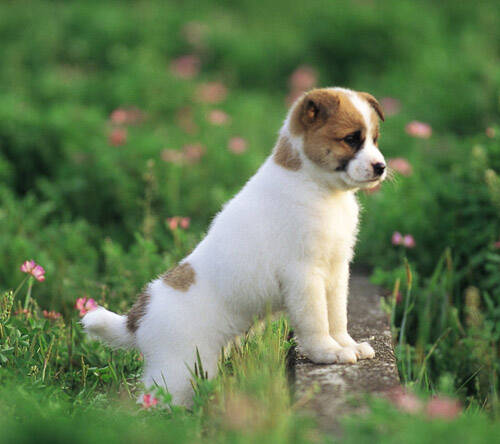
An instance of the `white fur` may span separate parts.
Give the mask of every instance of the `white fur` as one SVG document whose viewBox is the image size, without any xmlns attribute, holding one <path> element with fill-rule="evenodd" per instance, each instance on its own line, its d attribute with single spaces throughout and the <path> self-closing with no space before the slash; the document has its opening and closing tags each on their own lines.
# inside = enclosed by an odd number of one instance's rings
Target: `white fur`
<svg viewBox="0 0 500 444">
<path fill-rule="evenodd" d="M 99 307 L 95 310 L 88 312 L 82 320 L 82 324 L 87 332 L 92 338 L 104 340 L 109 345 L 114 348 L 120 348 L 131 347 L 135 345 L 135 338 L 126 327 L 127 317 L 109 311 L 102 307 Z"/>
<path fill-rule="evenodd" d="M 365 182 L 370 183 L 373 178 L 373 169 L 372 165 L 376 163 L 385 163 L 384 157 L 374 143 L 372 138 L 374 129 L 371 124 L 370 115 L 372 111 L 369 104 L 364 100 L 362 100 L 354 91 L 349 91 L 350 98 L 362 115 L 367 127 L 367 134 L 366 141 L 363 148 L 358 154 L 355 159 L 349 163 L 346 173 L 347 180 L 356 185 L 356 182 Z M 385 178 L 386 173 L 385 171 L 382 180 Z"/>
<path fill-rule="evenodd" d="M 357 344 L 347 333 L 347 302 L 349 267 L 357 231 L 358 207 L 354 193 L 358 188 L 372 186 L 368 172 L 373 161 L 384 161 L 380 152 L 370 141 L 345 172 L 324 171 L 303 155 L 301 138 L 290 136 L 288 116 L 280 133 L 289 138 L 302 159 L 302 167 L 297 171 L 290 171 L 276 164 L 271 156 L 233 199 L 227 203 L 214 220 L 207 235 L 184 261 L 189 262 L 195 271 L 195 283 L 185 292 L 175 290 L 158 278 L 148 285 L 150 303 L 134 338 L 125 328 L 124 318 L 102 309 L 87 314 L 82 323 L 90 333 L 116 346 L 137 346 L 145 357 L 144 383 L 147 387 L 157 384 L 166 386 L 173 396 L 174 403 L 190 405 L 192 395 L 189 368 L 193 368 L 197 348 L 210 378 L 215 375 L 221 347 L 250 327 L 255 317 L 264 313 L 267 307 L 275 309 L 286 308 L 303 352 L 313 361 L 319 363 L 353 363 L 358 359 L 374 357 L 374 351 L 367 343 Z M 368 105 L 350 90 L 346 90 L 369 125 Z"/>
</svg>

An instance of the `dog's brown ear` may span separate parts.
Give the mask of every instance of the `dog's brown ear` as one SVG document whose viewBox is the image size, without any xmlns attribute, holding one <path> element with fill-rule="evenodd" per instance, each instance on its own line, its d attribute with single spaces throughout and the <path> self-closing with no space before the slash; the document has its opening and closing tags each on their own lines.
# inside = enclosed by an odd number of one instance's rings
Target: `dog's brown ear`
<svg viewBox="0 0 500 444">
<path fill-rule="evenodd" d="M 339 102 L 338 96 L 329 92 L 322 90 L 313 90 L 305 95 L 297 105 L 293 115 L 292 116 L 292 131 L 296 133 L 306 130 L 312 127 L 318 127 L 324 124 L 332 113 L 337 109 Z"/>
<path fill-rule="evenodd" d="M 323 110 L 320 102 L 316 102 L 309 98 L 304 101 L 302 119 L 303 123 L 307 125 L 314 124 L 312 123 L 316 122 L 320 117 L 320 110 L 322 115 L 325 111 Z"/>
<path fill-rule="evenodd" d="M 380 104 L 375 97 L 368 93 L 364 92 L 360 92 L 359 94 L 369 103 L 376 112 L 379 117 L 382 121 L 385 121 L 385 117 L 384 112 Z"/>
</svg>

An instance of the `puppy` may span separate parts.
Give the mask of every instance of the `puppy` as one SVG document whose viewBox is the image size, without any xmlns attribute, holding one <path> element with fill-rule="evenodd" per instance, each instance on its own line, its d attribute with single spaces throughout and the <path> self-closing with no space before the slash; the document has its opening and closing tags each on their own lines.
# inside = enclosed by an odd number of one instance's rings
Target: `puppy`
<svg viewBox="0 0 500 444">
<path fill-rule="evenodd" d="M 374 351 L 368 343 L 356 343 L 347 332 L 347 304 L 349 269 L 357 232 L 358 208 L 355 193 L 358 189 L 374 187 L 386 178 L 385 160 L 377 146 L 379 134 L 379 119 L 384 120 L 384 114 L 377 100 L 371 94 L 339 88 L 313 89 L 297 100 L 290 109 L 272 153 L 258 171 L 215 218 L 206 236 L 189 256 L 163 275 L 149 283 L 127 315 L 118 315 L 101 307 L 88 313 L 82 320 L 85 329 L 92 337 L 100 339 L 114 347 L 136 347 L 143 353 L 145 362 L 143 381 L 146 388 L 157 384 L 168 388 L 175 404 L 190 405 L 192 396 L 190 373 L 198 350 L 204 367 L 210 377 L 215 375 L 221 347 L 250 327 L 255 316 L 262 315 L 267 307 L 286 309 L 303 353 L 315 363 L 354 363 L 359 359 L 374 358 Z"/>
</svg>

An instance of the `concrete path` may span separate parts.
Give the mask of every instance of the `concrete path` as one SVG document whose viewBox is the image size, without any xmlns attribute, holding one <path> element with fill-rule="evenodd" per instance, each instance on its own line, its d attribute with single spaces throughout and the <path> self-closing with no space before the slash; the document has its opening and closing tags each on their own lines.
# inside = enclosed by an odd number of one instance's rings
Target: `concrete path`
<svg viewBox="0 0 500 444">
<path fill-rule="evenodd" d="M 363 360 L 353 365 L 316 365 L 298 354 L 295 360 L 295 390 L 296 400 L 316 416 L 322 429 L 328 432 L 340 433 L 338 420 L 342 415 L 363 411 L 363 400 L 366 394 L 374 394 L 383 392 L 399 384 L 399 378 L 392 346 L 392 339 L 387 315 L 380 310 L 380 291 L 368 281 L 368 277 L 354 273 L 351 279 L 348 314 L 349 318 L 349 332 L 356 341 L 368 341 L 376 351 L 376 357 L 371 360 Z"/>
</svg>

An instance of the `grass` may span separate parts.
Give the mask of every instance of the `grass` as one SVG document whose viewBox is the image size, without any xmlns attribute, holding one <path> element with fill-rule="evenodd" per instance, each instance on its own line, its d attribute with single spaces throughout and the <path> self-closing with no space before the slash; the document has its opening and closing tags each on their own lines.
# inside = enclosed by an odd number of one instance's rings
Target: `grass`
<svg viewBox="0 0 500 444">
<path fill-rule="evenodd" d="M 387 159 L 404 158 L 412 173 L 398 174 L 377 193 L 359 195 L 364 211 L 355 261 L 373 270 L 372 280 L 387 290 L 386 308 L 391 316 L 401 379 L 424 399 L 440 392 L 460 399 L 466 412 L 452 423 L 404 413 L 381 401 L 372 402 L 370 414 L 346 422 L 344 440 L 380 442 L 453 439 L 484 443 L 498 433 L 500 350 L 500 205 L 499 6 L 494 0 L 478 4 L 423 0 L 275 2 L 268 3 L 245 0 L 215 2 L 111 1 L 62 2 L 25 0 L 0 4 L 0 214 L 0 277 L 1 303 L 0 346 L 0 441 L 67 440 L 81 441 L 166 440 L 177 442 L 322 442 L 329 439 L 320 433 L 288 390 L 285 360 L 289 346 L 287 320 L 270 321 L 227 352 L 215 381 L 198 379 L 195 410 L 143 409 L 134 402 L 142 362 L 135 352 L 112 352 L 82 336 L 74 304 L 78 297 L 92 298 L 116 311 L 126 312 L 144 283 L 179 261 L 202 237 L 212 217 L 257 169 L 271 149 L 287 109 L 286 98 L 305 85 L 343 85 L 395 100 L 396 106 L 383 124 L 380 144 Z M 18 266 L 31 257 L 47 270 L 45 283 L 27 281 L 11 299 L 24 277 Z M 433 127 L 430 138 L 412 137 L 404 128 L 415 119 Z M 415 248 L 390 245 L 394 230 L 413 235 Z M 190 228 L 171 230 L 167 218 L 175 216 L 190 217 Z M 121 124 L 112 117 L 115 110 L 130 110 L 136 121 Z M 209 117 L 213 111 L 226 113 L 226 121 L 218 125 Z M 235 137 L 243 139 L 245 151 L 231 149 Z M 62 314 L 56 321 L 44 317 L 43 309 Z M 207 101 L 207 85 L 220 91 Z"/>
<path fill-rule="evenodd" d="M 0 442 L 18 442 L 28 439 L 33 434 L 49 441 L 55 436 L 60 442 L 70 438 L 76 442 L 119 441 L 125 439 L 154 441 L 158 439 L 191 442 L 202 439 L 206 442 L 309 442 L 308 436 L 317 434 L 312 421 L 295 408 L 286 374 L 286 354 L 289 347 L 287 324 L 283 318 L 273 321 L 269 319 L 226 351 L 221 360 L 219 376 L 213 380 L 207 380 L 203 375 L 202 363 L 193 368 L 194 404 L 192 411 L 170 405 L 170 395 L 160 390 L 153 393 L 164 407 L 157 406 L 148 410 L 135 403 L 134 397 L 139 389 L 138 379 L 142 358 L 137 352 L 112 351 L 85 339 L 75 316 L 67 324 L 63 319 L 48 320 L 41 316 L 35 300 L 30 299 L 28 311 L 22 315 L 14 315 L 23 305 L 10 293 L 5 293 L 2 300 L 2 320 L 0 358 L 3 364 L 0 374 L 0 405 L 4 413 L 0 423 L 7 433 L 2 435 Z"/>
<path fill-rule="evenodd" d="M 191 411 L 171 405 L 169 394 L 159 390 L 153 393 L 165 407 L 158 406 L 146 409 L 135 403 L 134 396 L 140 388 L 138 380 L 142 359 L 138 353 L 131 351 L 111 351 L 85 338 L 75 314 L 68 322 L 62 319 L 48 320 L 41 315 L 35 299 L 29 299 L 28 312 L 21 315 L 14 315 L 23 305 L 19 297 L 13 298 L 13 292 L 4 294 L 1 303 L 1 337 L 0 406 L 2 410 L 0 442 L 32 442 L 34 435 L 39 442 L 106 442 L 139 441 L 210 442 L 245 443 L 250 442 L 289 443 L 331 442 L 333 438 L 323 435 L 317 428 L 313 419 L 302 410 L 310 395 L 302 399 L 294 399 L 288 380 L 286 365 L 287 352 L 291 346 L 287 321 L 282 318 L 275 320 L 268 318 L 226 351 L 221 358 L 219 375 L 213 380 L 204 379 L 202 365 L 193 372 L 194 406 Z M 380 442 L 421 441 L 425 435 L 426 442 L 441 442 L 444 437 L 456 436 L 459 442 L 489 443 L 498 433 L 500 427 L 478 409 L 471 408 L 454 420 L 435 419 L 431 421 L 423 414 L 408 414 L 395 408 L 385 400 L 369 400 L 370 413 L 343 420 L 346 442 Z"/>
</svg>

